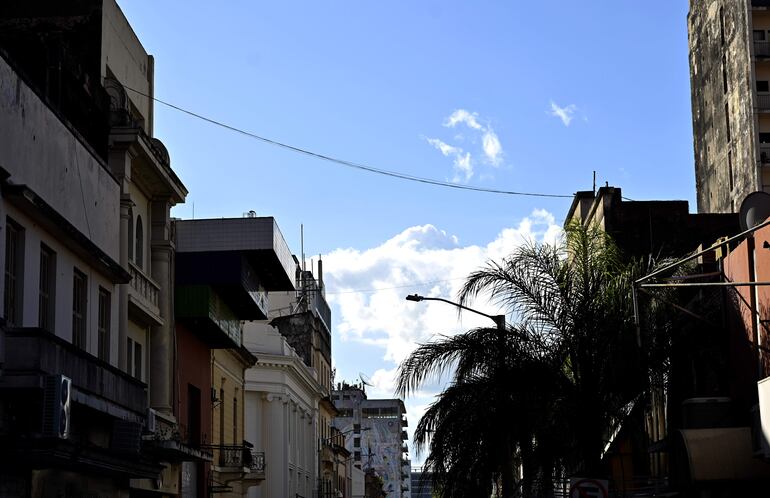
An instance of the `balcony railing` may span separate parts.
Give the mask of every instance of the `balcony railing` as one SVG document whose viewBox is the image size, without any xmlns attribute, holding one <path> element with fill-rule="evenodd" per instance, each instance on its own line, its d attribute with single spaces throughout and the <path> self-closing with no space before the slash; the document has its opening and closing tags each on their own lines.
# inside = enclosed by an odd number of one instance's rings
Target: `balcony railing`
<svg viewBox="0 0 770 498">
<path fill-rule="evenodd" d="M 770 110 L 770 94 L 757 94 L 755 99 L 757 109 L 762 110 Z"/>
<path fill-rule="evenodd" d="M 6 357 L 4 368 L 6 379 L 29 375 L 34 376 L 60 374 L 69 377 L 77 390 L 93 398 L 94 405 L 108 408 L 99 398 L 134 412 L 137 418 L 143 420 L 147 405 L 147 393 L 145 384 L 55 335 L 42 329 L 32 328 L 7 329 L 5 336 Z"/>
<path fill-rule="evenodd" d="M 264 473 L 265 467 L 265 452 L 256 452 L 247 446 L 243 445 L 220 445 L 209 447 L 219 452 L 218 462 L 220 467 L 227 468 L 248 469 L 248 473 L 259 474 Z"/>
<path fill-rule="evenodd" d="M 158 284 L 148 277 L 137 267 L 133 263 L 129 262 L 129 272 L 132 277 L 130 283 L 131 288 L 157 311 L 159 304 L 158 294 L 159 296 L 160 287 Z"/>
<path fill-rule="evenodd" d="M 760 144 L 760 160 L 761 164 L 766 165 L 770 164 L 770 144 Z"/>
<path fill-rule="evenodd" d="M 754 41 L 754 56 L 763 58 L 770 57 L 770 41 Z"/>
</svg>

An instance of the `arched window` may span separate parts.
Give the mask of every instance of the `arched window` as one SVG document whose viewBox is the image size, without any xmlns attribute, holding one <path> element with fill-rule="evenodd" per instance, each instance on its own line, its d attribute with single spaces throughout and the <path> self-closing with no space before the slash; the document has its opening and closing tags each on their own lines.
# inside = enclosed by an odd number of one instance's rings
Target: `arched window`
<svg viewBox="0 0 770 498">
<path fill-rule="evenodd" d="M 135 238 L 136 242 L 135 253 L 135 262 L 138 267 L 143 269 L 143 251 L 144 247 L 143 226 L 141 217 L 139 214 L 136 221 L 136 234 Z"/>
<path fill-rule="evenodd" d="M 134 244 L 134 228 L 133 209 L 129 206 L 128 213 L 128 234 L 127 238 L 128 250 L 128 259 L 133 262 L 134 254 L 133 246 Z"/>
</svg>

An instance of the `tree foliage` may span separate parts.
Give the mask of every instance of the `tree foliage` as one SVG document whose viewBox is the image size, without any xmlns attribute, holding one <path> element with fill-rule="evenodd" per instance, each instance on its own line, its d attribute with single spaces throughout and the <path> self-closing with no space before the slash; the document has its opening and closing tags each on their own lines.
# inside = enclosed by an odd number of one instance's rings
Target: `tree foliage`
<svg viewBox="0 0 770 498">
<path fill-rule="evenodd" d="M 418 450 L 428 450 L 425 466 L 432 473 L 435 486 L 442 497 L 490 496 L 492 482 L 500 483 L 502 497 L 549 493 L 554 472 L 575 471 L 597 473 L 608 432 L 620 421 L 628 405 L 645 388 L 651 370 L 659 369 L 665 355 L 654 348 L 660 341 L 652 337 L 640 337 L 633 318 L 632 283 L 650 269 L 641 262 L 626 262 L 609 236 L 599 228 L 568 224 L 562 242 L 555 245 L 533 243 L 521 246 L 501 262 L 491 261 L 468 277 L 459 295 L 459 304 L 466 305 L 483 296 L 505 309 L 513 323 L 503 331 L 492 328 L 480 328 L 420 345 L 399 367 L 397 390 L 402 396 L 414 392 L 429 379 L 451 372 L 451 384 L 436 398 L 416 427 L 415 440 Z M 655 310 L 647 309 L 644 316 L 656 322 Z M 517 463 L 523 468 L 524 480 L 518 482 Z"/>
</svg>

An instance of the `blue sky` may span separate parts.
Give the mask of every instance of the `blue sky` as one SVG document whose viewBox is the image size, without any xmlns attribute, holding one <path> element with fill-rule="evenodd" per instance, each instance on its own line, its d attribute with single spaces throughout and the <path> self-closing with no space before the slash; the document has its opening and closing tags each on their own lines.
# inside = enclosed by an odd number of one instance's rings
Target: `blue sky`
<svg viewBox="0 0 770 498">
<path fill-rule="evenodd" d="M 561 194 L 590 189 L 594 169 L 599 183 L 619 186 L 632 199 L 687 199 L 695 209 L 685 1 L 517 1 L 260 2 L 233 0 L 226 2 L 124 0 L 118 2 L 147 50 L 156 57 L 156 97 L 254 133 L 331 156 L 413 175 L 494 189 Z M 206 217 L 240 216 L 246 211 L 275 216 L 293 252 L 299 253 L 300 223 L 305 225 L 305 254 L 324 254 L 329 297 L 334 313 L 334 355 L 340 378 L 353 379 L 360 371 L 376 379 L 376 394 L 389 395 L 394 367 L 415 344 L 438 332 L 451 333 L 481 323 L 435 304 L 403 302 L 403 296 L 414 291 L 452 298 L 465 274 L 491 257 L 500 257 L 526 237 L 551 238 L 565 215 L 571 200 L 484 194 L 427 186 L 365 173 L 282 150 L 215 127 L 158 105 L 154 132 L 169 148 L 173 166 L 190 191 L 188 202 L 173 211 L 180 218 Z M 415 417 L 430 399 L 430 389 L 407 404 Z M 486 302 L 477 306 L 495 312 Z"/>
</svg>

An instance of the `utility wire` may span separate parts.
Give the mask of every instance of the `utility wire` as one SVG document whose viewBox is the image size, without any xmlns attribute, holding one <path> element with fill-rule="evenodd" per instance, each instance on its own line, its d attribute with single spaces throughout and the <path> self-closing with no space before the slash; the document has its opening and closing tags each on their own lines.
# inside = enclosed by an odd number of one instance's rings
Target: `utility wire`
<svg viewBox="0 0 770 498">
<path fill-rule="evenodd" d="M 372 293 L 387 290 L 423 287 L 436 284 L 460 280 L 465 280 L 466 277 L 458 277 L 458 278 L 438 280 L 423 282 L 418 282 L 411 284 L 398 286 L 377 288 L 361 289 L 343 291 L 327 292 L 325 293 L 328 295 L 357 294 Z"/>
<path fill-rule="evenodd" d="M 128 90 L 178 111 L 209 123 L 243 135 L 269 144 L 319 159 L 356 169 L 404 180 L 462 190 L 508 195 L 554 198 L 572 198 L 573 195 L 552 194 L 511 191 L 470 186 L 452 183 L 378 168 L 326 155 L 261 136 L 216 120 L 162 100 L 130 87 L 123 87 Z"/>
</svg>

